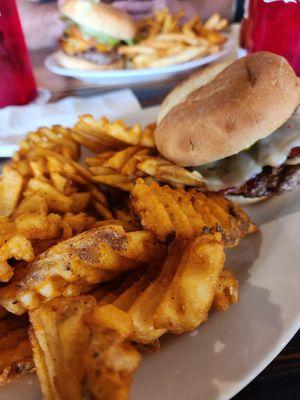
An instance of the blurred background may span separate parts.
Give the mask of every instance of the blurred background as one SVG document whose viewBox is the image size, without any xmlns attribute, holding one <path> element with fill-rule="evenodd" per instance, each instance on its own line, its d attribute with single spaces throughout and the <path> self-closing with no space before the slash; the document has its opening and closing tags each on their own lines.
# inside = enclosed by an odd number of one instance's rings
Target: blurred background
<svg viewBox="0 0 300 400">
<path fill-rule="evenodd" d="M 42 103 L 51 102 L 70 96 L 88 97 L 118 88 L 114 80 L 106 81 L 104 71 L 100 71 L 97 79 L 90 79 L 89 73 L 74 74 L 66 69 L 63 73 L 61 68 L 55 64 L 53 56 L 58 49 L 58 43 L 66 27 L 65 21 L 61 18 L 64 5 L 67 0 L 0 0 L 0 107 L 2 112 L 11 105 L 26 105 L 37 99 Z M 300 1 L 278 1 L 208 0 L 103 0 L 102 2 L 117 8 L 129 14 L 137 24 L 145 18 L 153 18 L 154 13 L 167 8 L 171 14 L 183 9 L 185 13 L 183 24 L 199 15 L 202 21 L 210 20 L 210 28 L 206 27 L 213 39 L 222 39 L 223 34 L 232 45 L 226 47 L 226 42 L 219 44 L 217 50 L 213 45 L 211 54 L 224 59 L 234 59 L 248 51 L 269 50 L 285 56 L 300 76 Z M 299 334 L 266 371 L 237 396 L 236 400 L 275 398 L 297 399 L 299 395 Z M 176 66 L 176 74 L 170 72 L 164 75 L 151 80 L 146 72 L 136 74 L 140 77 L 135 81 L 129 81 L 129 71 L 131 78 L 134 71 L 120 70 L 123 88 L 132 89 L 143 107 L 160 104 L 164 97 L 178 82 L 191 73 L 192 69 L 185 69 L 183 64 Z M 217 24 L 226 21 L 224 32 L 213 27 L 211 18 L 218 14 Z M 241 25 L 246 3 L 251 6 L 249 13 Z M 98 0 L 88 0 L 96 4 Z M 8 144 L 10 138 L 4 138 Z M 11 122 L 15 118 L 7 118 Z M 223 44 L 226 51 L 222 52 Z"/>
<path fill-rule="evenodd" d="M 60 18 L 60 13 L 59 9 L 65 0 L 17 0 L 18 7 L 27 43 L 30 49 L 36 49 L 55 46 L 58 39 L 62 33 L 64 25 Z M 166 7 L 172 11 L 176 11 L 179 9 L 185 9 L 188 16 L 199 14 L 204 20 L 216 12 L 231 20 L 241 20 L 242 14 L 243 0 L 216 0 L 212 1 L 208 0 L 119 0 L 115 1 L 111 0 L 105 0 L 101 2 L 110 4 L 127 12 L 132 15 L 136 19 L 151 15 L 155 11 Z"/>
</svg>

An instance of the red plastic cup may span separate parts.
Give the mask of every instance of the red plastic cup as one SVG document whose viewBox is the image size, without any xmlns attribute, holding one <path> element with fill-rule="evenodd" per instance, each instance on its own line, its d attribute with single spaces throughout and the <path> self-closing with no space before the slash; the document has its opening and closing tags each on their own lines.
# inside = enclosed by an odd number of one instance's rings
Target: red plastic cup
<svg viewBox="0 0 300 400">
<path fill-rule="evenodd" d="M 0 3 L 0 107 L 11 105 L 23 105 L 33 100 L 37 95 L 37 91 L 32 69 L 19 18 L 15 0 L 1 0 Z"/>
<path fill-rule="evenodd" d="M 241 29 L 241 47 L 251 53 L 259 51 L 269 51 L 283 56 L 287 59 L 294 69 L 298 76 L 300 75 L 300 0 L 248 0 L 245 6 L 245 15 Z"/>
</svg>

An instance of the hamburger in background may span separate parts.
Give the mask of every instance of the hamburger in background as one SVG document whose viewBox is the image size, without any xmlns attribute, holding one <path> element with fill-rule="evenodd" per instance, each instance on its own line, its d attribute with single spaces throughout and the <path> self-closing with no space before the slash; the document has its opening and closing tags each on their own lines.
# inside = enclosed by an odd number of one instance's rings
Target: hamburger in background
<svg viewBox="0 0 300 400">
<path fill-rule="evenodd" d="M 67 0 L 63 5 L 61 9 L 63 19 L 66 23 L 66 28 L 60 40 L 60 47 L 61 51 L 57 54 L 58 61 L 63 67 L 71 69 L 90 70 L 95 70 L 122 69 L 124 65 L 122 57 L 117 53 L 116 46 L 121 42 L 125 42 L 131 44 L 136 33 L 136 26 L 132 18 L 127 14 L 106 4 L 98 3 L 91 0 Z"/>
<path fill-rule="evenodd" d="M 260 52 L 245 57 L 232 63 L 219 63 L 198 72 L 182 83 L 169 94 L 161 106 L 155 137 L 156 146 L 161 154 L 171 161 L 199 172 L 203 177 L 208 191 L 221 192 L 234 201 L 244 204 L 250 204 L 267 198 L 272 195 L 291 190 L 300 183 L 300 113 L 295 112 L 300 102 L 300 88 L 299 81 L 291 67 L 283 57 L 267 52 Z"/>
</svg>

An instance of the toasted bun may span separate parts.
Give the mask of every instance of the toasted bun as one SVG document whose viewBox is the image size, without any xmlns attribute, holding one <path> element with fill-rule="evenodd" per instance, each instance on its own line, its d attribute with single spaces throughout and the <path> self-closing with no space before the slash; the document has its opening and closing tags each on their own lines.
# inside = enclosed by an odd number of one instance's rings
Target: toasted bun
<svg viewBox="0 0 300 400">
<path fill-rule="evenodd" d="M 93 3 L 92 1 L 82 0 L 67 0 L 62 6 L 61 10 L 63 14 L 78 24 L 82 26 L 104 34 L 109 35 L 121 40 L 126 40 L 133 39 L 136 33 L 136 26 L 132 18 L 124 12 L 106 4 L 100 3 Z"/>
<path fill-rule="evenodd" d="M 186 92 L 191 94 L 185 95 L 185 83 L 181 84 L 181 89 L 176 89 L 178 94 L 178 104 L 170 95 L 169 99 L 170 109 L 160 122 L 154 134 L 156 145 L 160 153 L 168 159 L 180 165 L 187 166 L 198 166 L 236 154 L 270 134 L 282 125 L 291 115 L 300 102 L 300 85 L 292 68 L 284 58 L 268 52 L 261 52 L 244 57 L 228 66 L 216 76 L 211 70 L 206 71 L 207 81 L 204 74 L 201 79 L 188 80 Z M 196 85 L 206 83 L 210 76 L 214 77 L 210 82 L 203 86 Z M 192 92 L 191 83 L 195 84 Z"/>
<path fill-rule="evenodd" d="M 187 79 L 181 83 L 176 86 L 167 96 L 164 100 L 160 107 L 157 122 L 159 124 L 168 112 L 174 107 L 185 100 L 188 95 L 196 89 L 200 88 L 208 83 L 213 79 L 222 71 L 233 62 L 231 61 L 224 61 L 207 66 L 193 74 Z"/>
<path fill-rule="evenodd" d="M 95 63 L 91 62 L 79 57 L 74 56 L 70 56 L 61 51 L 56 54 L 56 59 L 61 66 L 68 69 L 83 70 L 88 70 L 92 71 L 101 70 L 118 70 L 124 68 L 124 60 L 120 59 L 116 61 L 111 64 L 105 65 Z"/>
<path fill-rule="evenodd" d="M 271 195 L 267 196 L 255 197 L 253 198 L 245 197 L 241 195 L 233 196 L 235 195 L 226 195 L 225 197 L 229 200 L 241 206 L 245 206 L 252 205 L 259 203 L 268 199 L 272 196 Z"/>
</svg>

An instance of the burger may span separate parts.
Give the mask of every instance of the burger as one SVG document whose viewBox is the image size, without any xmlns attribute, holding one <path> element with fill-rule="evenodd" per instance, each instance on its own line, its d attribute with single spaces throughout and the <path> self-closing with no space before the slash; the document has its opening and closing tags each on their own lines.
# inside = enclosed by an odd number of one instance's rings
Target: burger
<svg viewBox="0 0 300 400">
<path fill-rule="evenodd" d="M 265 199 L 275 194 L 291 190 L 300 182 L 300 113 L 296 110 L 300 102 L 300 83 L 289 63 L 283 57 L 267 52 L 259 52 L 240 59 L 232 63 L 225 62 L 214 65 L 198 72 L 173 90 L 167 97 L 161 107 L 154 136 L 157 148 L 162 155 L 176 164 L 198 171 L 203 177 L 207 191 L 220 192 L 238 203 L 247 204 Z"/>
<path fill-rule="evenodd" d="M 62 18 L 66 23 L 66 27 L 63 34 L 59 42 L 61 51 L 57 54 L 58 62 L 64 67 L 72 69 L 89 70 L 103 70 L 122 69 L 124 65 L 124 61 L 118 53 L 116 47 L 121 42 L 125 42 L 131 44 L 136 33 L 136 25 L 129 15 L 121 11 L 106 4 L 98 3 L 91 0 L 67 0 L 62 7 Z"/>
</svg>

